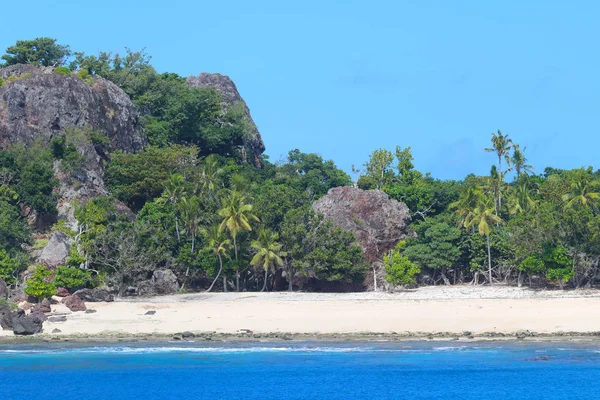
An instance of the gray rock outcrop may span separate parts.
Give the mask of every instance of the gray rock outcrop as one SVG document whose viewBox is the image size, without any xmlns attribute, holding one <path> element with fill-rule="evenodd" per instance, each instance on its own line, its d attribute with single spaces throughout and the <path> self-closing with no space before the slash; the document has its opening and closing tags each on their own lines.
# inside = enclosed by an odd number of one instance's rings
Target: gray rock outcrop
<svg viewBox="0 0 600 400">
<path fill-rule="evenodd" d="M 48 243 L 44 248 L 38 259 L 38 263 L 51 267 L 56 267 L 60 265 L 65 265 L 65 262 L 70 253 L 72 239 L 62 232 L 56 231 L 53 234 Z"/>
<path fill-rule="evenodd" d="M 137 293 L 142 296 L 163 295 L 176 293 L 179 288 L 176 275 L 169 269 L 155 270 L 151 279 L 150 280 L 139 282 L 137 289 Z"/>
<path fill-rule="evenodd" d="M 368 191 L 352 187 L 338 187 L 329 190 L 328 194 L 312 204 L 315 211 L 321 213 L 335 225 L 344 230 L 354 233 L 358 243 L 363 250 L 366 260 L 377 270 L 378 282 L 382 282 L 383 271 L 379 265 L 384 255 L 396 246 L 399 241 L 415 236 L 414 232 L 410 230 L 409 225 L 411 221 L 410 211 L 405 204 L 389 198 L 383 191 L 375 190 Z M 372 274 L 368 274 L 364 283 L 369 287 L 373 286 L 373 279 Z"/>
<path fill-rule="evenodd" d="M 107 290 L 98 288 L 92 289 L 82 289 L 75 292 L 74 295 L 79 297 L 81 299 L 86 302 L 114 302 L 114 295 Z"/>
<path fill-rule="evenodd" d="M 3 304 L 0 304 L 0 327 L 4 330 L 12 330 L 12 312 L 8 306 Z"/>
<path fill-rule="evenodd" d="M 35 314 L 31 315 L 26 315 L 23 310 L 19 310 L 12 313 L 11 323 L 14 334 L 19 335 L 31 335 L 42 332 L 43 323 L 44 321 L 39 316 Z"/>
<path fill-rule="evenodd" d="M 244 154 L 246 161 L 253 164 L 257 167 L 260 167 L 262 163 L 262 154 L 265 150 L 265 146 L 257 127 L 252 118 L 250 111 L 245 102 L 239 93 L 235 84 L 228 76 L 215 73 L 202 73 L 197 76 L 191 76 L 187 78 L 187 82 L 188 86 L 198 88 L 214 88 L 221 96 L 221 105 L 225 113 L 233 105 L 240 103 L 247 123 L 247 128 L 243 138 L 244 146 L 248 149 L 251 154 Z"/>
<path fill-rule="evenodd" d="M 111 140 L 113 148 L 129 152 L 140 151 L 146 143 L 135 107 L 127 95 L 117 86 L 111 82 L 100 77 L 94 77 L 88 82 L 81 79 L 74 74 L 68 76 L 55 73 L 53 68 L 28 65 L 15 65 L 0 69 L 0 77 L 4 79 L 4 84 L 0 89 L 0 146 L 4 148 L 17 142 L 30 143 L 40 136 L 51 137 L 61 133 L 64 129 L 71 126 L 86 127 L 105 133 Z"/>
</svg>

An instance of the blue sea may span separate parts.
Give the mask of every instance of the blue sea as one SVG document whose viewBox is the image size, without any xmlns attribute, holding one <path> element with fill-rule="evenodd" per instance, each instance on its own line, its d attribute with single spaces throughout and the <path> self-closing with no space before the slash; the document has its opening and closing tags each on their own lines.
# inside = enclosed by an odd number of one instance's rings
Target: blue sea
<svg viewBox="0 0 600 400">
<path fill-rule="evenodd" d="M 600 344 L 546 343 L 463 343 L 458 342 L 344 343 L 298 342 L 287 343 L 212 343 L 174 342 L 160 343 L 80 344 L 0 345 L 0 398 L 8 400 L 107 399 L 209 399 L 412 399 L 545 399 L 600 399 Z"/>
</svg>

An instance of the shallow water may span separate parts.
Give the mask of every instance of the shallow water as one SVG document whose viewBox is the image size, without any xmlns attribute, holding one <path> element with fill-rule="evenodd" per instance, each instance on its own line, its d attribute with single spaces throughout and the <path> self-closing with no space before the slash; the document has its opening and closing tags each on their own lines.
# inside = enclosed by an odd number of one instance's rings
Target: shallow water
<svg viewBox="0 0 600 400">
<path fill-rule="evenodd" d="M 597 344 L 549 343 L 470 343 L 462 345 L 455 342 L 355 343 L 227 343 L 138 343 L 111 345 L 73 345 L 57 344 L 0 346 L 0 391 L 3 399 L 48 399 L 67 398 L 90 399 L 170 399 L 174 398 L 205 399 L 501 399 L 594 399 L 600 397 L 600 348 Z"/>
</svg>

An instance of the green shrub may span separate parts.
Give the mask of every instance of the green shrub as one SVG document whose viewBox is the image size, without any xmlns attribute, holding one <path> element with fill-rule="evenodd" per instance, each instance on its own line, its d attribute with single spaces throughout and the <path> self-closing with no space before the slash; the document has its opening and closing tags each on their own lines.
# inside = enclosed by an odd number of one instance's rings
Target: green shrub
<svg viewBox="0 0 600 400">
<path fill-rule="evenodd" d="M 78 251 L 76 246 L 71 246 L 70 250 L 70 254 L 67 258 L 67 265 L 70 267 L 78 268 L 82 265 L 81 264 L 85 263 L 86 259 L 84 256 L 80 255 Z"/>
<path fill-rule="evenodd" d="M 28 295 L 36 298 L 40 301 L 46 298 L 51 298 L 56 292 L 56 286 L 52 280 L 53 272 L 45 267 L 43 266 L 38 266 L 36 271 L 30 279 L 26 281 L 27 285 L 24 292 Z"/>
<path fill-rule="evenodd" d="M 4 79 L 0 77 L 0 89 L 4 84 Z"/>
<path fill-rule="evenodd" d="M 70 76 L 71 74 L 71 73 L 70 69 L 64 66 L 59 66 L 54 69 L 54 73 L 61 75 Z"/>
<path fill-rule="evenodd" d="M 83 69 L 77 72 L 77 76 L 82 80 L 87 83 L 90 84 L 94 83 L 94 80 L 87 69 Z"/>
<path fill-rule="evenodd" d="M 0 298 L 0 308 L 3 307 L 8 307 L 10 311 L 15 311 L 19 308 L 18 307 L 17 303 L 7 299 L 4 299 Z"/>
<path fill-rule="evenodd" d="M 9 254 L 6 250 L 2 249 L 0 252 L 0 279 L 3 279 L 6 283 L 10 284 L 15 282 L 18 275 L 26 266 L 25 262 L 24 257 L 14 257 Z"/>
<path fill-rule="evenodd" d="M 64 266 L 59 266 L 56 271 L 56 275 L 54 281 L 55 287 L 64 287 L 70 291 L 74 291 L 80 289 L 91 286 L 93 279 L 92 279 L 90 271 L 77 268 L 68 267 Z"/>
<path fill-rule="evenodd" d="M 56 232 L 60 232 L 65 234 L 73 239 L 74 239 L 77 233 L 73 230 L 68 227 L 67 224 L 66 220 L 61 219 L 56 222 L 52 227 L 52 231 Z"/>
<path fill-rule="evenodd" d="M 395 249 L 391 251 L 389 255 L 384 255 L 384 262 L 386 274 L 386 280 L 390 283 L 397 285 L 411 284 L 415 282 L 415 277 L 420 271 L 419 267 L 414 263 L 410 261 L 408 257 L 403 255 L 402 252 L 406 245 L 404 241 L 398 243 Z"/>
<path fill-rule="evenodd" d="M 39 239 L 34 242 L 33 249 L 38 250 L 42 249 L 47 246 L 48 242 L 49 244 L 49 239 Z"/>
</svg>

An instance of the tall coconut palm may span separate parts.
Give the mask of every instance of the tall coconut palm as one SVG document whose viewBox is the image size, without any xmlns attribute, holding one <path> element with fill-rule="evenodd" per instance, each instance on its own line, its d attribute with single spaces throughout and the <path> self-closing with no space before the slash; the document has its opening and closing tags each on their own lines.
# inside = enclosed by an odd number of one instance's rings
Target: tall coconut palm
<svg viewBox="0 0 600 400">
<path fill-rule="evenodd" d="M 472 211 L 477 205 L 483 195 L 482 191 L 478 187 L 471 185 L 464 189 L 461 192 L 458 200 L 450 204 L 449 208 L 454 210 L 459 217 L 459 221 L 458 226 L 460 227 L 464 226 L 465 221 L 468 217 Z"/>
<path fill-rule="evenodd" d="M 493 285 L 492 274 L 491 247 L 491 241 L 490 236 L 493 225 L 503 223 L 503 220 L 499 216 L 495 215 L 494 208 L 491 199 L 482 198 L 475 208 L 471 212 L 466 219 L 464 223 L 465 228 L 477 226 L 479 234 L 487 236 L 488 263 L 489 271 L 489 279 L 490 285 Z"/>
<path fill-rule="evenodd" d="M 210 286 L 206 291 L 210 292 L 221 275 L 223 268 L 222 256 L 226 253 L 230 245 L 230 240 L 225 237 L 224 233 L 220 230 L 218 225 L 214 225 L 209 229 L 202 229 L 201 232 L 205 240 L 205 246 L 201 251 L 213 253 L 218 258 L 219 264 L 219 269 L 217 274 Z"/>
<path fill-rule="evenodd" d="M 493 146 L 490 148 L 483 149 L 487 152 L 492 152 L 497 154 L 498 160 L 498 177 L 503 183 L 504 177 L 502 166 L 502 159 L 506 157 L 509 153 L 513 145 L 512 140 L 506 135 L 502 134 L 499 129 L 496 134 L 492 133 L 491 141 Z M 499 202 L 500 209 L 502 204 L 502 198 L 500 193 Z"/>
<path fill-rule="evenodd" d="M 600 180 L 594 180 L 592 175 L 583 169 L 579 169 L 576 173 L 571 182 L 571 191 L 563 195 L 562 198 L 565 202 L 565 208 L 572 208 L 576 205 L 580 205 L 586 207 L 594 208 L 600 199 Z"/>
<path fill-rule="evenodd" d="M 283 265 L 283 261 L 282 257 L 286 257 L 287 253 L 282 251 L 282 244 L 278 243 L 279 235 L 267 229 L 262 229 L 259 233 L 259 238 L 252 242 L 251 246 L 255 253 L 254 257 L 252 258 L 251 263 L 255 268 L 264 270 L 265 275 L 263 287 L 261 291 L 265 291 L 267 285 L 268 275 L 269 271 L 274 267 Z"/>
<path fill-rule="evenodd" d="M 172 205 L 177 209 L 178 202 L 185 196 L 185 180 L 183 176 L 178 174 L 171 175 L 167 184 L 164 191 L 164 194 Z M 178 241 L 180 241 L 180 234 L 178 217 L 175 212 L 175 223 L 177 238 Z"/>
<path fill-rule="evenodd" d="M 505 159 L 509 168 L 514 168 L 517 175 L 516 178 L 519 179 L 522 174 L 529 175 L 527 174 L 532 173 L 534 168 L 531 165 L 527 164 L 527 160 L 524 155 L 525 148 L 521 152 L 519 144 L 513 144 L 512 146 L 513 152 L 512 156 L 506 155 Z"/>
<path fill-rule="evenodd" d="M 193 253 L 195 249 L 195 240 L 197 236 L 199 227 L 201 220 L 201 206 L 200 199 L 196 196 L 182 198 L 180 202 L 179 207 L 185 227 L 185 231 L 190 237 L 192 242 L 191 245 L 191 252 Z"/>
<path fill-rule="evenodd" d="M 208 194 L 213 194 L 220 180 L 223 170 L 218 167 L 218 162 L 215 156 L 211 154 L 205 158 L 204 164 L 200 169 L 198 175 L 198 191 Z"/>
<path fill-rule="evenodd" d="M 188 198 L 182 198 L 179 204 L 179 207 L 182 217 L 184 223 L 185 231 L 191 238 L 191 253 L 194 254 L 196 237 L 198 233 L 198 229 L 201 221 L 201 207 L 199 198 L 195 196 L 192 196 Z M 189 277 L 189 264 L 186 269 L 185 277 Z M 183 289 L 185 285 L 185 281 L 180 288 Z"/>
<path fill-rule="evenodd" d="M 228 195 L 222 199 L 222 208 L 218 211 L 218 215 L 223 218 L 219 228 L 222 232 L 226 228 L 233 240 L 235 259 L 237 264 L 238 258 L 238 251 L 237 236 L 240 232 L 253 230 L 250 221 L 260 222 L 259 218 L 252 214 L 253 205 L 247 204 L 244 196 L 235 191 L 229 191 Z M 239 281 L 240 273 L 236 270 L 236 290 L 239 291 Z"/>
<path fill-rule="evenodd" d="M 535 209 L 538 202 L 534 198 L 535 188 L 530 181 L 528 177 L 524 175 L 511 190 L 509 199 L 508 200 L 508 210 L 511 215 L 515 215 Z"/>
</svg>

